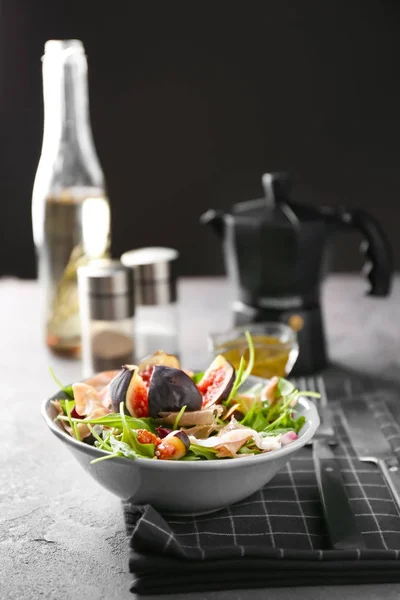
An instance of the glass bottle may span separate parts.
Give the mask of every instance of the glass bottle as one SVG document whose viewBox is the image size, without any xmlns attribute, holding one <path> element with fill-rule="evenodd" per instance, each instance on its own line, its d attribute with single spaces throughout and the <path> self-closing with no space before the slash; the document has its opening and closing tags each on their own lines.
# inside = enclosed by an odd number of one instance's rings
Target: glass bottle
<svg viewBox="0 0 400 600">
<path fill-rule="evenodd" d="M 44 110 L 44 128 L 42 148 L 33 188 L 32 209 L 33 236 L 37 255 L 38 275 L 43 295 L 46 342 L 52 350 L 63 355 L 72 356 L 80 353 L 80 326 L 77 275 L 77 269 L 91 260 L 108 256 L 110 241 L 110 208 L 102 169 L 97 156 L 91 131 L 88 101 L 87 62 L 82 42 L 78 40 L 48 40 L 45 45 L 45 52 L 42 59 Z"/>
</svg>

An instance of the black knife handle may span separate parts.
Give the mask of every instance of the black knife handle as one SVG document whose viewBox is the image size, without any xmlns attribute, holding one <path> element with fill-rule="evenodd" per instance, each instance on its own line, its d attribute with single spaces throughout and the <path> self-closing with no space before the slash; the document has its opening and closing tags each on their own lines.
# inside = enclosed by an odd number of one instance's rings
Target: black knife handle
<svg viewBox="0 0 400 600">
<path fill-rule="evenodd" d="M 335 458 L 320 458 L 318 450 L 319 446 L 322 442 L 315 440 L 313 443 L 313 454 L 315 471 L 326 523 L 330 537 L 331 543 L 333 548 L 339 550 L 360 549 L 365 548 L 365 543 L 357 527 L 356 520 L 350 505 L 338 463 Z"/>
</svg>

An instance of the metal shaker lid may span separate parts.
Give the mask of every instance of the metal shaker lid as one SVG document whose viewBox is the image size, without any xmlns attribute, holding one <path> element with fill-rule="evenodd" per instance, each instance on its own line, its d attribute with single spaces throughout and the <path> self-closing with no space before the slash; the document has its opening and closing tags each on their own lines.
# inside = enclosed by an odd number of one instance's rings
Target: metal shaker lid
<svg viewBox="0 0 400 600">
<path fill-rule="evenodd" d="M 78 272 L 79 279 L 87 289 L 88 293 L 94 295 L 110 295 L 131 294 L 133 289 L 133 283 L 132 270 L 117 260 L 100 259 L 91 262 L 85 266 L 79 267 Z"/>
<path fill-rule="evenodd" d="M 135 279 L 143 281 L 164 281 L 171 278 L 171 263 L 179 257 L 179 252 L 175 249 L 163 247 L 145 247 L 125 252 L 121 257 L 121 260 L 124 265 L 134 268 L 135 274 Z"/>
<path fill-rule="evenodd" d="M 176 301 L 176 278 L 175 261 L 179 257 L 179 253 L 176 249 L 164 247 L 145 247 L 125 252 L 121 257 L 121 262 L 127 266 L 133 268 L 136 300 L 137 304 L 146 305 L 159 305 Z"/>
<path fill-rule="evenodd" d="M 94 261 L 87 265 L 78 268 L 78 281 L 80 298 L 83 302 L 88 301 L 92 318 L 99 319 L 118 319 L 133 316 L 134 312 L 134 290 L 133 273 L 132 269 L 124 265 L 119 260 L 103 259 Z"/>
</svg>

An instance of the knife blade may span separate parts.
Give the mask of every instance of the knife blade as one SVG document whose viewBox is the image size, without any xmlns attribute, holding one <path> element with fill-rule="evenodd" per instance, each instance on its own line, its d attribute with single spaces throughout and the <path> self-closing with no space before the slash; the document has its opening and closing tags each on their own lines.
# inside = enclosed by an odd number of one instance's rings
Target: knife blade
<svg viewBox="0 0 400 600">
<path fill-rule="evenodd" d="M 299 379 L 296 387 L 320 393 L 318 409 L 320 414 L 321 424 L 311 441 L 313 448 L 313 462 L 324 516 L 332 547 L 337 550 L 360 549 L 365 548 L 365 543 L 358 529 L 356 519 L 351 508 L 344 482 L 341 473 L 339 463 L 330 447 L 337 445 L 336 434 L 333 419 L 323 378 L 311 376 Z"/>
<path fill-rule="evenodd" d="M 393 452 L 389 442 L 386 439 L 370 411 L 366 402 L 360 398 L 354 398 L 343 405 L 344 425 L 351 442 L 359 460 L 363 462 L 371 462 L 376 464 L 380 468 L 381 472 L 387 483 L 400 512 L 400 477 L 399 462 Z"/>
<path fill-rule="evenodd" d="M 313 457 L 316 476 L 325 519 L 331 542 L 333 548 L 338 550 L 359 549 L 365 548 L 365 543 L 358 529 L 355 517 L 348 498 L 338 462 L 333 452 L 327 442 L 317 439 L 313 441 Z"/>
</svg>

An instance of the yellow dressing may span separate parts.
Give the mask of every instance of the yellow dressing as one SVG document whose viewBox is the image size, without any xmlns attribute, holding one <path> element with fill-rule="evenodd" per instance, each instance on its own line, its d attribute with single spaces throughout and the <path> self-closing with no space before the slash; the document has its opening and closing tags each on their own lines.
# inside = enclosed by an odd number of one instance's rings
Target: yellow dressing
<svg viewBox="0 0 400 600">
<path fill-rule="evenodd" d="M 292 344 L 287 342 L 282 342 L 279 338 L 265 335 L 252 335 L 255 351 L 255 359 L 252 374 L 260 377 L 269 378 L 275 375 L 283 378 L 286 374 L 286 369 L 292 348 Z M 239 366 L 240 359 L 243 355 L 247 363 L 249 357 L 249 351 L 245 337 L 228 341 L 214 348 L 215 354 L 222 354 L 237 369 Z"/>
</svg>

